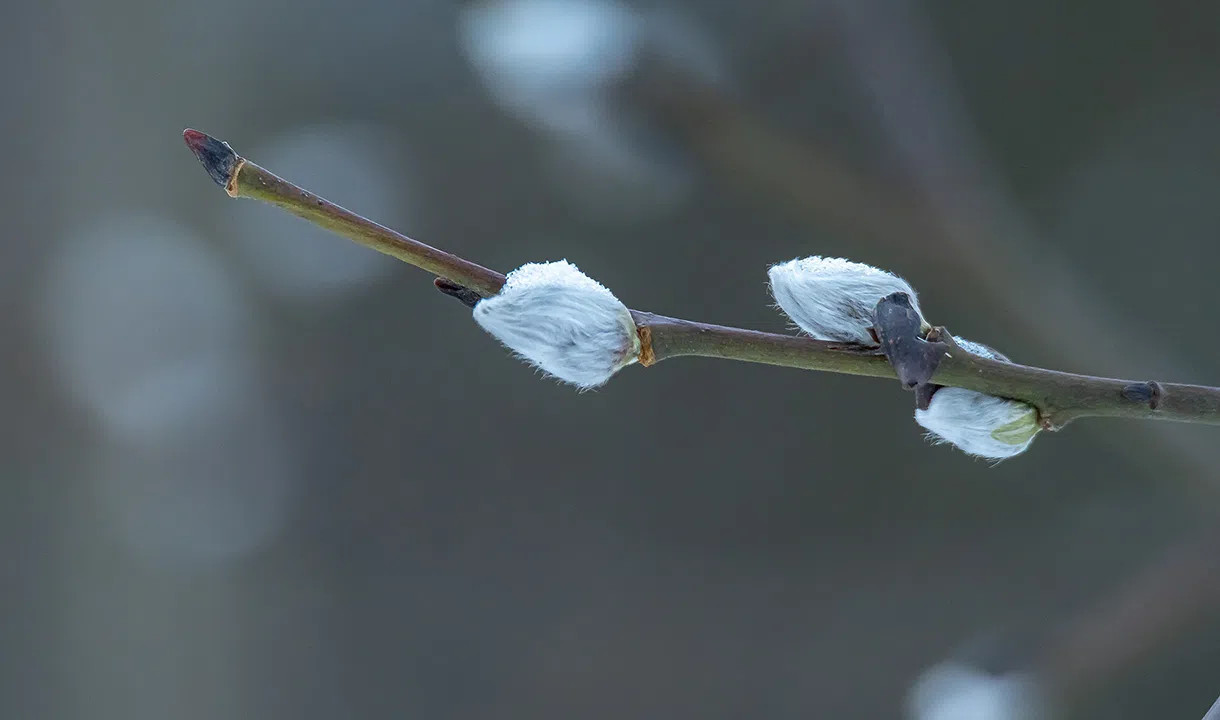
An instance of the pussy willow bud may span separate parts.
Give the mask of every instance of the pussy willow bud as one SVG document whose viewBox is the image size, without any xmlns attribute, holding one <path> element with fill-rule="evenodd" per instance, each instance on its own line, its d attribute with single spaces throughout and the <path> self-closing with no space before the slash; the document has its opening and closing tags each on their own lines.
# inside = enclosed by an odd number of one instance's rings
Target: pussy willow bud
<svg viewBox="0 0 1220 720">
<path fill-rule="evenodd" d="M 774 265 L 769 270 L 771 291 L 779 306 L 801 329 L 816 339 L 874 344 L 875 340 L 870 332 L 873 324 L 873 312 L 880 300 L 891 293 L 902 292 L 908 295 L 915 310 L 919 311 L 917 295 L 906 281 L 895 275 L 871 266 L 842 259 L 812 256 Z"/>
<path fill-rule="evenodd" d="M 995 460 L 1002 460 L 1019 454 L 1027 449 L 1040 429 L 1037 411 L 1028 404 L 959 388 L 945 387 L 936 390 L 931 399 L 928 410 L 915 410 L 915 420 L 938 441 L 951 444 L 969 454 Z M 982 344 L 955 337 L 956 343 L 964 350 L 980 356 L 1007 361 L 1007 357 Z"/>
<path fill-rule="evenodd" d="M 1046 701 L 1037 683 L 1031 675 L 1019 672 L 992 674 L 971 666 L 956 662 L 944 662 L 929 669 L 922 674 L 909 693 L 907 702 L 908 716 L 912 720 L 1046 720 L 1049 716 Z"/>
<path fill-rule="evenodd" d="M 473 311 L 474 318 L 482 328 L 522 358 L 549 375 L 584 389 L 602 385 L 622 367 L 637 360 L 639 340 L 629 309 L 608 290 L 566 261 L 526 264 L 510 273 L 504 286 L 497 295 L 479 301 Z"/>
</svg>

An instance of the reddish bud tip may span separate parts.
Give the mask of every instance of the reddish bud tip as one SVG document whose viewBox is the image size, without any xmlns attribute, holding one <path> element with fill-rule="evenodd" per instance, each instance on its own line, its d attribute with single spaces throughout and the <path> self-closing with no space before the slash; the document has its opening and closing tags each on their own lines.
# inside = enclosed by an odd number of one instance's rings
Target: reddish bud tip
<svg viewBox="0 0 1220 720">
<path fill-rule="evenodd" d="M 206 141 L 208 136 L 206 134 L 190 128 L 184 130 L 183 137 L 186 143 L 194 152 L 198 152 Z"/>
<path fill-rule="evenodd" d="M 187 146 L 196 156 L 215 182 L 222 187 L 226 187 L 238 163 L 239 158 L 228 144 L 199 131 L 192 129 L 186 129 L 183 133 L 183 138 Z"/>
</svg>

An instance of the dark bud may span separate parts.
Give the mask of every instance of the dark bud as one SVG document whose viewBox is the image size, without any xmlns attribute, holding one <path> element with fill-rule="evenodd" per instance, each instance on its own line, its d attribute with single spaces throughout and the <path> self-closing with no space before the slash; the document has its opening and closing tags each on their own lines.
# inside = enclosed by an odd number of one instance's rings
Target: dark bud
<svg viewBox="0 0 1220 720">
<path fill-rule="evenodd" d="M 924 321 L 912 305 L 907 293 L 897 292 L 883 298 L 876 307 L 874 313 L 874 330 L 880 342 L 882 351 L 886 356 L 904 388 L 914 389 L 930 382 L 944 354 L 943 345 L 927 342 L 920 336 Z M 931 400 L 931 392 L 921 393 L 919 400 L 926 402 Z"/>
<path fill-rule="evenodd" d="M 1155 410 L 1159 407 L 1163 391 L 1161 386 L 1154 381 L 1139 383 L 1133 383 L 1123 387 L 1122 394 L 1125 400 L 1147 405 L 1150 409 Z"/>
<path fill-rule="evenodd" d="M 186 129 L 183 134 L 184 141 L 201 163 L 215 182 L 223 188 L 227 186 L 238 163 L 239 157 L 228 144 L 213 137 L 192 129 Z"/>
<path fill-rule="evenodd" d="M 928 410 L 932 398 L 935 392 L 944 386 L 930 383 L 918 385 L 914 388 L 917 409 L 922 410 Z"/>
<path fill-rule="evenodd" d="M 434 286 L 443 293 L 457 299 L 467 306 L 473 308 L 483 297 L 475 291 L 445 278 L 438 277 L 434 279 Z"/>
</svg>

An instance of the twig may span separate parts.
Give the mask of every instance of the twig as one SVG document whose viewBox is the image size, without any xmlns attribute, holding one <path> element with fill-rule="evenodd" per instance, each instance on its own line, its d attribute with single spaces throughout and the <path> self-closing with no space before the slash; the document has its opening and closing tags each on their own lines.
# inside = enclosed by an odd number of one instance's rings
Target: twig
<svg viewBox="0 0 1220 720">
<path fill-rule="evenodd" d="M 931 382 L 1023 401 L 1037 408 L 1044 428 L 1056 429 L 1079 417 L 1098 416 L 1169 420 L 1220 425 L 1220 388 L 1178 384 L 1121 380 L 1059 372 L 980 357 L 958 349 L 949 333 L 942 331 L 932 344 L 941 355 Z M 505 281 L 505 275 L 420 242 L 342 208 L 279 177 L 236 154 L 227 144 L 195 130 L 186 130 L 183 138 L 216 182 L 232 197 L 246 197 L 268 202 L 342 236 L 421 268 L 448 281 L 441 290 L 457 295 L 463 288 L 484 298 L 498 293 Z M 648 366 L 675 356 L 701 356 L 874 377 L 895 378 L 895 372 L 879 347 L 829 342 L 695 322 L 639 311 L 632 311 L 641 339 L 640 365 Z"/>
<path fill-rule="evenodd" d="M 757 200 L 766 210 L 778 210 L 822 233 L 828 224 L 863 248 L 901 250 L 913 267 L 940 277 L 952 277 L 958 294 L 972 299 L 1020 332 L 1031 346 L 1081 365 L 1116 372 L 1116 355 L 1109 350 L 1128 336 L 1113 316 L 1113 309 L 1096 301 L 1067 266 L 1033 236 L 1010 212 L 998 218 L 992 198 L 977 198 L 978 173 L 959 180 L 937 198 L 949 193 L 958 200 L 952 207 L 856 167 L 830 146 L 785 132 L 732 95 L 661 61 L 639 68 L 623 86 L 624 96 L 643 105 L 660 125 L 725 185 Z M 1191 480 L 1211 503 L 1216 498 L 1215 448 L 1199 435 L 1175 432 L 1162 426 L 1149 429 L 1145 443 L 1122 445 L 1121 450 L 1151 471 Z M 1122 354 L 1122 364 L 1182 374 L 1179 364 L 1157 343 L 1137 343 Z M 890 40 L 881 43 L 852 38 L 845 45 L 894 49 Z M 917 96 L 911 101 L 918 110 L 935 106 L 937 98 Z M 927 67 L 925 60 L 891 63 L 885 67 Z M 947 133 L 956 139 L 966 134 L 960 128 Z M 887 28 L 908 28 L 907 23 L 889 24 Z M 904 81 L 899 87 L 909 93 L 912 84 Z M 947 165 L 940 157 L 934 167 Z"/>
</svg>

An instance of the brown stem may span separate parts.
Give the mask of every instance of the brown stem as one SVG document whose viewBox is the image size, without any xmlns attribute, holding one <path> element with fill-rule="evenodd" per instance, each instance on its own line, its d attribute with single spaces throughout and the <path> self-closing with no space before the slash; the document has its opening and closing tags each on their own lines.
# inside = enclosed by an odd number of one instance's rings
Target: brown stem
<svg viewBox="0 0 1220 720">
<path fill-rule="evenodd" d="M 1171 420 L 1220 425 L 1220 388 L 1166 383 L 1130 381 L 1058 372 L 975 356 L 947 342 L 931 343 L 943 353 L 931 382 L 1024 401 L 1038 408 L 1045 428 L 1056 429 L 1078 417 L 1097 416 Z M 227 144 L 194 130 L 186 130 L 184 139 L 212 176 L 232 196 L 262 200 L 363 245 L 392 256 L 486 297 L 497 294 L 506 280 L 503 274 L 420 242 L 345 209 L 291 183 L 234 153 Z M 647 366 L 672 357 L 701 356 L 866 376 L 896 378 L 894 371 L 878 347 L 822 341 L 695 322 L 632 310 L 643 341 L 640 364 Z"/>
<path fill-rule="evenodd" d="M 685 320 L 639 311 L 631 311 L 636 324 L 650 336 L 651 360 L 646 365 L 677 357 L 698 356 L 761 363 L 795 368 L 892 379 L 897 377 L 877 347 L 814 340 L 806 337 L 782 335 Z"/>
</svg>

